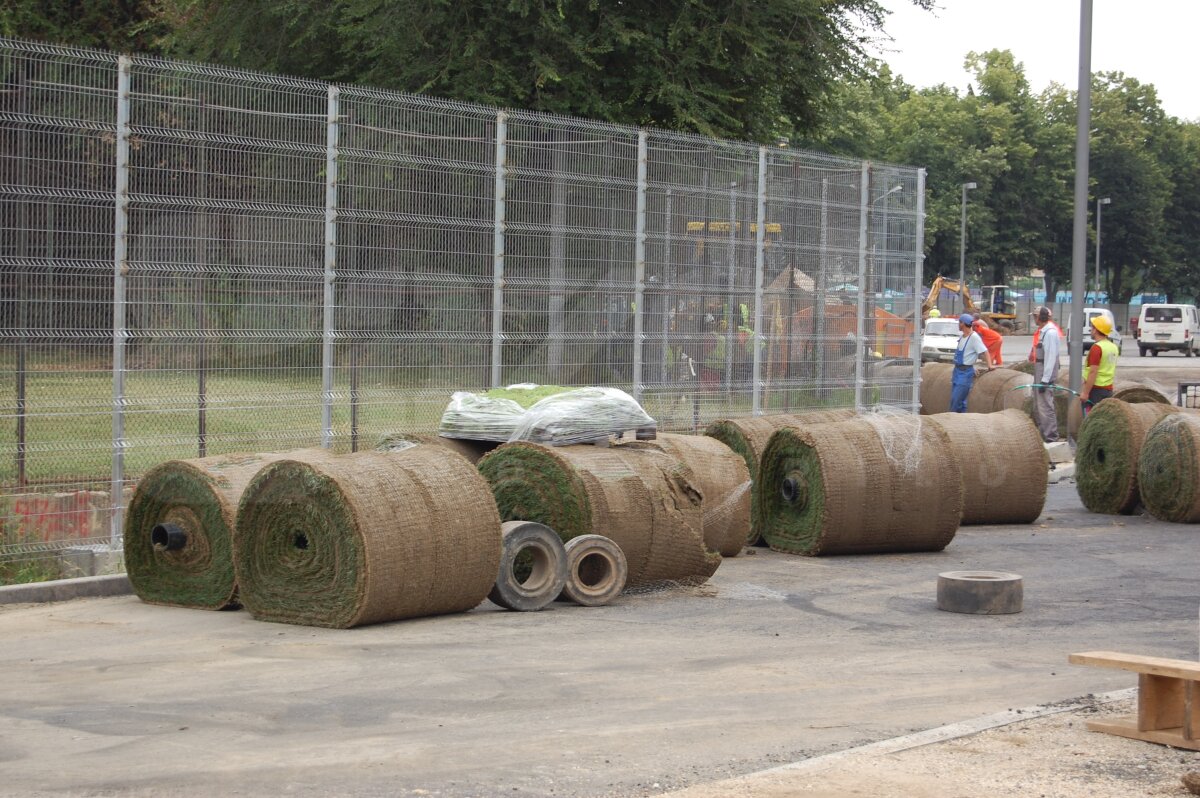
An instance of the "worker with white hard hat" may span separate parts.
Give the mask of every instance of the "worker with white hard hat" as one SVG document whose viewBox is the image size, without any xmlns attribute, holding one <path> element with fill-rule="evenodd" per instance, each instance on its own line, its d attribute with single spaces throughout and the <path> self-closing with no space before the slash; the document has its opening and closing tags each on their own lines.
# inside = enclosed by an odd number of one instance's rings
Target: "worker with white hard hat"
<svg viewBox="0 0 1200 798">
<path fill-rule="evenodd" d="M 1106 317 L 1097 315 L 1090 320 L 1090 332 L 1094 342 L 1088 353 L 1085 368 L 1085 380 L 1080 392 L 1080 397 L 1085 415 L 1102 400 L 1112 396 L 1119 350 L 1109 337 L 1112 332 L 1112 326 Z"/>
<path fill-rule="evenodd" d="M 951 412 L 967 413 L 967 399 L 975 378 L 975 365 L 979 358 L 983 357 L 989 372 L 994 368 L 990 354 L 978 333 L 973 330 L 974 319 L 972 315 L 964 313 L 959 318 L 960 339 L 956 348 L 951 384 Z"/>
</svg>

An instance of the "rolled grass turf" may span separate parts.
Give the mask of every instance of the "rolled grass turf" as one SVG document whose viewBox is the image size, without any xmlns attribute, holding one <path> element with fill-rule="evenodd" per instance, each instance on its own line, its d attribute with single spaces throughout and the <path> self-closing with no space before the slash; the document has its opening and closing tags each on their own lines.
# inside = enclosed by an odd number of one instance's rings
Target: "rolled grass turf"
<svg viewBox="0 0 1200 798">
<path fill-rule="evenodd" d="M 1164 416 L 1179 412 L 1179 408 L 1156 403 L 1133 404 L 1113 399 L 1105 399 L 1091 411 L 1080 427 L 1075 457 L 1077 491 L 1085 507 L 1092 512 L 1108 514 L 1131 514 L 1139 504 L 1138 465 L 1144 440 L 1149 429 Z"/>
<path fill-rule="evenodd" d="M 1043 509 L 1047 491 L 1049 458 L 1038 429 L 1029 416 L 1020 410 L 1009 409 L 986 415 L 947 413 L 929 416 L 928 420 L 944 429 L 961 464 L 960 473 L 963 486 L 963 510 L 961 520 L 962 525 L 1031 523 L 1039 517 Z"/>
<path fill-rule="evenodd" d="M 419 446 L 393 453 L 371 452 L 275 462 L 263 469 L 247 487 L 239 507 L 235 543 L 235 564 L 243 603 L 256 619 L 337 628 L 469 610 L 487 597 L 497 575 L 501 551 L 501 523 L 486 482 L 465 459 L 437 446 Z"/>
<path fill-rule="evenodd" d="M 502 519 L 536 521 L 552 528 L 566 541 L 581 535 L 601 534 L 616 542 L 626 557 L 629 573 L 627 585 L 633 587 L 664 582 L 699 583 L 714 574 L 722 558 L 706 546 L 703 534 L 702 494 L 690 469 L 676 458 L 650 447 L 620 446 L 608 448 L 586 445 L 555 447 L 519 442 L 503 445 L 482 459 L 477 466 L 490 485 Z"/>
<path fill-rule="evenodd" d="M 233 548 L 237 505 L 246 486 L 262 467 L 279 459 L 303 457 L 317 452 L 296 452 L 285 454 L 236 454 L 163 462 L 142 476 L 126 511 L 124 529 L 124 562 L 135 593 L 147 603 L 215 610 L 238 607 Z M 171 542 L 166 541 L 167 529 L 171 531 Z"/>
<path fill-rule="evenodd" d="M 793 414 L 724 419 L 715 421 L 706 428 L 705 435 L 721 442 L 743 458 L 751 478 L 751 509 L 754 503 L 754 497 L 757 492 L 756 482 L 761 456 L 772 434 L 781 428 L 789 426 L 794 427 L 853 419 L 857 413 L 852 409 L 840 408 L 827 410 L 817 410 Z M 745 541 L 746 546 L 758 543 L 761 536 L 752 511 L 749 531 Z"/>
<path fill-rule="evenodd" d="M 954 538 L 962 512 L 963 490 L 959 473 L 960 461 L 942 427 L 918 416 L 880 416 L 795 428 L 782 428 L 773 435 L 762 456 L 754 511 L 765 540 L 772 549 L 789 553 L 816 555 L 941 550 Z"/>
<path fill-rule="evenodd" d="M 1190 410 L 1163 416 L 1149 429 L 1143 443 L 1137 468 L 1139 490 L 1142 503 L 1153 516 L 1161 520 L 1184 523 L 1200 523 L 1200 417 Z"/>
<path fill-rule="evenodd" d="M 498 442 L 488 441 L 480 441 L 445 437 L 435 434 L 403 433 L 390 433 L 381 437 L 375 449 L 382 452 L 393 452 L 402 451 L 417 445 L 425 445 L 438 446 L 461 455 L 474 465 L 485 454 L 498 446 Z"/>
<path fill-rule="evenodd" d="M 1117 399 L 1133 404 L 1150 403 L 1171 405 L 1170 399 L 1153 387 L 1134 382 L 1125 382 L 1117 381 L 1114 385 L 1114 392 L 1110 398 Z M 1069 401 L 1067 429 L 1070 436 L 1077 439 L 1079 431 L 1083 418 L 1082 405 L 1073 395 Z"/>
</svg>

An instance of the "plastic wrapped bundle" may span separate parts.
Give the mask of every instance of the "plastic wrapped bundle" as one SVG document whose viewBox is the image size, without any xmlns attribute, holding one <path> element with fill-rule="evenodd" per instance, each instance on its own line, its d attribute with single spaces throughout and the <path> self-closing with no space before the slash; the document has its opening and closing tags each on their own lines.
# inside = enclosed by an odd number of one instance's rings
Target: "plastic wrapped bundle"
<svg viewBox="0 0 1200 798">
<path fill-rule="evenodd" d="M 439 432 L 443 437 L 502 442 L 508 440 L 525 412 L 525 408 L 511 399 L 494 397 L 470 392 L 461 391 L 453 393 L 450 401 L 442 416 Z"/>
<path fill-rule="evenodd" d="M 941 550 L 954 538 L 962 512 L 963 493 L 959 459 L 943 427 L 918 416 L 878 416 L 777 431 L 763 453 L 754 512 L 765 540 L 775 551 L 811 555 Z"/>
<path fill-rule="evenodd" d="M 773 433 L 784 427 L 823 423 L 853 419 L 857 413 L 852 409 L 811 410 L 803 413 L 715 420 L 707 427 L 705 435 L 723 443 L 744 459 L 751 481 L 751 509 L 754 505 L 754 496 L 757 491 L 757 476 L 762 453 Z M 749 533 L 745 540 L 745 545 L 755 545 L 760 539 L 760 532 L 757 528 L 752 509 Z"/>
<path fill-rule="evenodd" d="M 305 460 L 281 460 L 263 469 L 245 490 L 238 512 L 235 560 L 243 604 L 257 619 L 338 628 L 467 610 L 481 603 L 494 585 L 501 555 L 501 522 L 486 482 L 466 460 L 439 447 L 419 446 L 395 453 L 364 452 Z"/>
<path fill-rule="evenodd" d="M 1146 433 L 1164 416 L 1178 412 L 1179 408 L 1155 403 L 1132 404 L 1107 398 L 1095 407 L 1081 426 L 1075 457 L 1077 491 L 1085 507 L 1092 512 L 1110 514 L 1131 514 L 1137 506 L 1139 500 L 1138 477 L 1138 463 Z"/>
<path fill-rule="evenodd" d="M 1040 516 L 1046 499 L 1049 458 L 1038 429 L 1027 415 L 1020 410 L 1010 409 L 985 416 L 951 413 L 930 416 L 928 420 L 944 429 L 960 462 L 964 497 L 961 524 L 1010 524 L 1031 523 Z"/>
<path fill-rule="evenodd" d="M 504 445 L 481 459 L 478 468 L 491 486 L 502 519 L 535 521 L 556 530 L 565 542 L 580 535 L 603 534 L 618 545 L 628 560 L 628 587 L 665 582 L 700 583 L 712 575 L 720 564 L 721 556 L 705 546 L 702 527 L 702 496 L 688 467 L 670 455 L 645 447 L 620 446 L 611 448 L 588 446 L 552 447 L 521 442 Z"/>
<path fill-rule="evenodd" d="M 554 386 L 554 391 L 528 406 L 509 397 L 528 391 L 529 398 L 542 394 L 536 389 L 544 386 L 511 386 L 499 393 L 475 394 L 460 391 L 454 394 L 442 417 L 440 434 L 445 437 L 499 442 L 524 440 L 560 446 L 596 440 L 631 429 L 654 427 L 656 423 L 629 394 L 616 388 L 596 387 L 565 389 Z"/>
<path fill-rule="evenodd" d="M 1154 517 L 1167 521 L 1189 523 L 1200 523 L 1200 416 L 1186 411 L 1165 416 L 1152 426 L 1145 437 L 1138 465 L 1138 482 L 1142 503 Z"/>
<path fill-rule="evenodd" d="M 124 560 L 135 594 L 148 603 L 217 610 L 238 606 L 233 554 L 234 528 L 238 503 L 247 484 L 262 467 L 278 459 L 321 455 L 320 450 L 278 454 L 235 454 L 165 462 L 147 472 L 139 481 L 126 513 L 124 529 Z"/>
<path fill-rule="evenodd" d="M 448 438 L 440 435 L 408 433 L 391 433 L 383 436 L 374 450 L 384 452 L 400 452 L 418 445 L 439 446 L 459 454 L 474 465 L 485 454 L 500 445 L 495 442 Z"/>
</svg>

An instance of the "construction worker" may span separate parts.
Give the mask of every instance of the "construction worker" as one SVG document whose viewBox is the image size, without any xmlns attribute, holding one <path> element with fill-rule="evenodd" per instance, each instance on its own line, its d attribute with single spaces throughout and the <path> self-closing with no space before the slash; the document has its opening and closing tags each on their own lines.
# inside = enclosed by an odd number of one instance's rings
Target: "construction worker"
<svg viewBox="0 0 1200 798">
<path fill-rule="evenodd" d="M 1036 349 L 1039 342 L 1040 330 L 1040 323 L 1038 319 L 1043 310 L 1052 317 L 1052 313 L 1048 307 L 1038 306 L 1033 313 L 1035 325 L 1031 350 L 1027 360 L 1030 362 L 1035 362 Z M 1057 324 L 1051 321 L 1053 328 L 1057 331 L 1060 342 L 1066 339 L 1063 332 Z"/>
<path fill-rule="evenodd" d="M 928 318 L 940 318 L 941 316 L 940 310 L 935 307 L 929 311 Z"/>
<path fill-rule="evenodd" d="M 999 367 L 1003 365 L 1002 354 L 1003 336 L 988 326 L 987 322 L 975 314 L 973 328 L 980 336 L 991 356 L 991 362 L 994 367 Z"/>
<path fill-rule="evenodd" d="M 1061 336 L 1057 326 L 1052 322 L 1049 307 L 1039 307 L 1037 318 L 1039 326 L 1033 353 L 1031 357 L 1035 364 L 1034 375 L 1035 388 L 1033 408 L 1033 418 L 1046 442 L 1058 441 L 1057 415 L 1054 400 L 1054 386 L 1059 372 L 1059 355 L 1061 347 Z"/>
<path fill-rule="evenodd" d="M 967 413 L 967 399 L 975 378 L 975 365 L 980 356 L 984 358 L 989 372 L 994 368 L 990 355 L 978 333 L 973 330 L 974 319 L 972 315 L 964 313 L 959 318 L 960 339 L 957 345 L 954 360 L 954 369 L 952 375 L 951 412 Z"/>
<path fill-rule="evenodd" d="M 1085 367 L 1085 379 L 1079 395 L 1085 417 L 1092 408 L 1104 399 L 1112 396 L 1116 369 L 1119 352 L 1118 347 L 1109 339 L 1112 329 L 1110 322 L 1104 316 L 1094 316 L 1090 322 L 1090 331 L 1094 344 L 1089 350 Z"/>
</svg>

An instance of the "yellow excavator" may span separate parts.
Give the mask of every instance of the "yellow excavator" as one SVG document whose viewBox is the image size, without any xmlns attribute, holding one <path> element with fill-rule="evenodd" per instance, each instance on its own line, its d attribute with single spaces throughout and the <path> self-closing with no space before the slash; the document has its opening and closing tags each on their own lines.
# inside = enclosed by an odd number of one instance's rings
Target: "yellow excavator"
<svg viewBox="0 0 1200 798">
<path fill-rule="evenodd" d="M 956 280 L 939 276 L 933 282 L 921 309 L 922 318 L 927 318 L 930 310 L 936 307 L 938 298 L 943 289 L 959 295 L 962 301 L 963 312 L 978 314 L 993 329 L 1003 334 L 1021 333 L 1023 325 L 1016 315 L 1016 302 L 1011 296 L 1008 286 L 1002 285 L 982 286 L 982 307 L 977 306 L 972 299 L 967 285 Z"/>
</svg>

